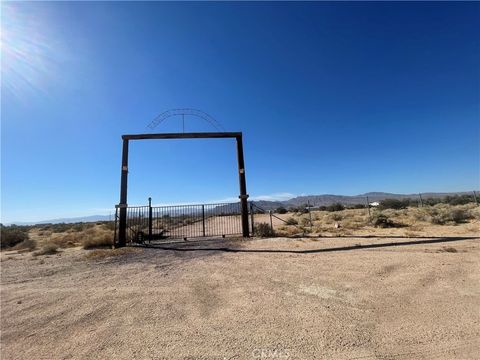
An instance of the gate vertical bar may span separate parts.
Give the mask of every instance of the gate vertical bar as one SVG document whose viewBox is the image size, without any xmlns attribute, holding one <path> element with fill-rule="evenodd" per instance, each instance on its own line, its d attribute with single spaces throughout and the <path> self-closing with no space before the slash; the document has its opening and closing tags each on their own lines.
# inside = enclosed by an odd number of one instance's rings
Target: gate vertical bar
<svg viewBox="0 0 480 360">
<path fill-rule="evenodd" d="M 149 206 L 149 213 L 148 224 L 148 228 L 149 242 L 151 241 L 152 237 L 152 214 L 151 197 L 148 198 Z"/>
<path fill-rule="evenodd" d="M 207 236 L 206 235 L 205 220 L 205 205 L 202 205 L 202 221 L 203 233 L 203 237 Z"/>
<path fill-rule="evenodd" d="M 242 233 L 243 237 L 249 237 L 248 212 L 248 203 L 247 201 L 248 197 L 246 188 L 245 169 L 243 147 L 242 134 L 236 136 L 237 148 L 238 168 L 239 174 L 240 196 L 239 196 L 241 203 L 241 213 L 242 229 Z"/>
<path fill-rule="evenodd" d="M 120 201 L 119 205 L 120 209 L 119 222 L 119 232 L 118 247 L 124 247 L 126 244 L 126 232 L 127 210 L 127 193 L 128 171 L 128 155 L 129 139 L 123 139 L 122 158 L 121 178 L 120 193 Z"/>
</svg>

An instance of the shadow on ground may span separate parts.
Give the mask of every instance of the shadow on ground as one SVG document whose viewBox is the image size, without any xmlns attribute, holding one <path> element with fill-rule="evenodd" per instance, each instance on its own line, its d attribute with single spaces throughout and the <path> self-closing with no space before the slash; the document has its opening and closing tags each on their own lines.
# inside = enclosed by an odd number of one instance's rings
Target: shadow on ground
<svg viewBox="0 0 480 360">
<path fill-rule="evenodd" d="M 276 249 L 247 249 L 242 246 L 247 240 L 239 240 L 213 239 L 192 241 L 155 244 L 146 244 L 145 247 L 154 249 L 184 252 L 197 251 L 216 251 L 238 253 L 236 252 L 247 253 L 282 253 L 305 254 L 309 254 L 326 252 L 349 251 L 356 250 L 382 248 L 404 246 L 432 244 L 471 240 L 475 240 L 480 239 L 480 237 L 426 237 L 412 239 L 412 238 L 397 236 L 386 237 L 382 236 L 352 236 L 351 238 L 397 238 L 410 239 L 407 241 L 387 242 L 368 244 L 358 244 L 347 246 L 323 248 L 319 249 L 292 250 Z M 314 238 L 320 240 L 326 237 Z"/>
</svg>

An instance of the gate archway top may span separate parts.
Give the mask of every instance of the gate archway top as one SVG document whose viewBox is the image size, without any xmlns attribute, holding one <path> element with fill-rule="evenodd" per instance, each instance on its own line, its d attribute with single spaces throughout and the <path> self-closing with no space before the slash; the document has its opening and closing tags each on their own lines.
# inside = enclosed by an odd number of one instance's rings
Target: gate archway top
<svg viewBox="0 0 480 360">
<path fill-rule="evenodd" d="M 211 116 L 203 111 L 197 109 L 187 108 L 180 108 L 178 109 L 174 109 L 168 110 L 164 112 L 159 115 L 153 120 L 150 123 L 147 127 L 153 130 L 156 127 L 167 119 L 174 116 L 194 116 L 202 119 L 209 123 L 216 129 L 220 131 L 226 131 L 221 124 Z"/>
<path fill-rule="evenodd" d="M 156 139 L 174 139 L 205 138 L 242 138 L 242 132 L 196 132 L 194 133 L 169 133 L 135 134 L 130 134 L 122 135 L 122 140 L 133 140 Z"/>
</svg>

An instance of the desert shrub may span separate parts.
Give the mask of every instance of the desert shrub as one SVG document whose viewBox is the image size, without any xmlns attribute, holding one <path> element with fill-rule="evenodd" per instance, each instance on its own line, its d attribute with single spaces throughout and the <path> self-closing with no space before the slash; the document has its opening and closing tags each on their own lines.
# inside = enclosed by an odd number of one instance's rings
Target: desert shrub
<svg viewBox="0 0 480 360">
<path fill-rule="evenodd" d="M 443 200 L 444 203 L 452 205 L 464 205 L 466 204 L 475 202 L 473 195 L 463 194 L 461 195 L 446 196 Z"/>
<path fill-rule="evenodd" d="M 278 207 L 275 211 L 275 213 L 282 214 L 286 214 L 288 212 L 286 208 L 282 207 Z"/>
<path fill-rule="evenodd" d="M 327 206 L 321 205 L 323 206 L 319 206 L 318 209 L 320 211 L 326 211 L 327 210 Z"/>
<path fill-rule="evenodd" d="M 113 244 L 113 235 L 109 233 L 88 233 L 90 234 L 86 234 L 83 240 L 83 248 L 86 249 L 90 249 L 100 247 L 111 247 Z"/>
<path fill-rule="evenodd" d="M 13 225 L 9 226 L 0 225 L 1 230 L 1 234 L 0 248 L 3 249 L 7 248 L 12 247 L 28 239 L 29 237 L 28 232 L 28 228 L 20 226 Z"/>
<path fill-rule="evenodd" d="M 72 225 L 70 224 L 61 223 L 57 224 L 52 224 L 51 227 L 51 231 L 54 233 L 60 233 L 65 232 L 72 228 Z"/>
<path fill-rule="evenodd" d="M 258 223 L 260 224 L 256 224 L 254 230 L 256 236 L 265 237 L 271 237 L 275 235 L 275 234 L 273 230 L 270 226 L 269 224 L 265 223 Z"/>
<path fill-rule="evenodd" d="M 442 203 L 442 204 L 457 205 L 465 205 L 471 203 L 475 203 L 475 199 L 473 195 L 465 194 L 461 194 L 463 195 L 449 195 L 443 198 L 429 198 L 423 199 L 423 204 L 426 205 L 433 206 Z"/>
<path fill-rule="evenodd" d="M 389 228 L 396 227 L 396 225 L 387 215 L 380 213 L 376 213 L 371 217 L 370 221 L 373 226 L 383 228 Z"/>
<path fill-rule="evenodd" d="M 286 224 L 289 225 L 298 225 L 298 221 L 292 217 L 290 217 L 286 220 Z"/>
<path fill-rule="evenodd" d="M 432 206 L 433 206 L 437 204 L 441 203 L 441 199 L 439 198 L 425 198 L 427 199 L 423 199 L 423 205 Z"/>
<path fill-rule="evenodd" d="M 75 233 L 62 234 L 62 235 L 54 237 L 51 237 L 48 242 L 56 245 L 61 248 L 74 247 L 81 243 L 83 237 L 82 233 L 75 232 Z"/>
<path fill-rule="evenodd" d="M 313 231 L 312 227 L 308 226 L 299 226 L 297 227 L 303 234 L 307 234 L 312 232 Z"/>
<path fill-rule="evenodd" d="M 342 211 L 345 210 L 345 206 L 340 203 L 335 203 L 326 207 L 326 210 L 332 212 L 338 211 Z"/>
<path fill-rule="evenodd" d="M 91 223 L 76 223 L 70 226 L 71 230 L 76 232 L 80 232 L 90 228 L 94 227 L 95 224 Z"/>
<path fill-rule="evenodd" d="M 397 199 L 385 199 L 380 201 L 380 208 L 383 209 L 403 209 L 407 208 L 410 204 L 410 199 L 399 200 Z"/>
<path fill-rule="evenodd" d="M 429 221 L 429 216 L 428 207 L 422 207 L 424 208 L 420 208 L 413 210 L 410 214 L 410 216 L 416 221 Z"/>
<path fill-rule="evenodd" d="M 15 245 L 12 249 L 13 250 L 24 250 L 31 251 L 35 249 L 37 245 L 35 241 L 31 239 L 27 239 Z"/>
<path fill-rule="evenodd" d="M 430 216 L 430 221 L 432 224 L 439 225 L 444 225 L 446 222 L 445 218 L 440 214 L 434 214 Z"/>
<path fill-rule="evenodd" d="M 311 226 L 311 222 L 309 218 L 307 217 L 302 217 L 300 220 L 300 224 L 303 226 Z"/>
<path fill-rule="evenodd" d="M 435 214 L 431 215 L 431 222 L 434 224 L 442 225 L 447 223 L 452 222 L 457 224 L 467 222 L 465 221 L 472 218 L 472 217 L 467 210 L 461 209 L 443 209 Z"/>
<path fill-rule="evenodd" d="M 364 204 L 354 204 L 348 207 L 351 209 L 362 209 L 366 208 L 366 205 Z"/>
<path fill-rule="evenodd" d="M 464 206 L 462 207 L 453 207 L 449 205 L 442 204 L 438 204 L 438 205 L 424 209 L 424 219 L 436 225 L 443 225 L 449 223 L 454 223 L 456 224 L 463 223 L 470 219 L 474 218 L 474 212 Z"/>
<path fill-rule="evenodd" d="M 345 217 L 341 214 L 337 213 L 332 213 L 334 214 L 329 215 L 329 218 L 334 221 L 339 221 L 343 219 Z"/>
<path fill-rule="evenodd" d="M 298 212 L 302 214 L 306 214 L 309 213 L 309 207 L 306 203 L 305 205 L 303 205 L 298 208 Z"/>
<path fill-rule="evenodd" d="M 470 219 L 474 218 L 473 217 L 468 210 L 462 209 L 452 209 L 449 214 L 449 220 L 454 222 L 455 223 L 463 223 Z"/>
<path fill-rule="evenodd" d="M 58 247 L 56 244 L 48 243 L 50 244 L 46 244 L 42 249 L 38 251 L 33 254 L 34 256 L 45 255 L 50 255 L 54 254 L 58 252 Z"/>
</svg>

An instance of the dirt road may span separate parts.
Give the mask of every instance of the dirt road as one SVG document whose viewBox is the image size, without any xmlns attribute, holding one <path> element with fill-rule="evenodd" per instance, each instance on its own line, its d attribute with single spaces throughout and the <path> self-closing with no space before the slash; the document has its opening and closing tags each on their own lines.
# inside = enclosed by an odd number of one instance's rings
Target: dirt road
<svg viewBox="0 0 480 360">
<path fill-rule="evenodd" d="M 480 353 L 480 239 L 462 238 L 435 239 L 389 238 L 260 239 L 248 241 L 212 242 L 175 245 L 174 249 L 141 249 L 125 255 L 96 259 L 85 259 L 88 251 L 77 248 L 64 250 L 58 255 L 33 257 L 31 253 L 15 255 L 2 252 L 1 273 L 1 359 L 350 359 L 477 359 Z"/>
</svg>

